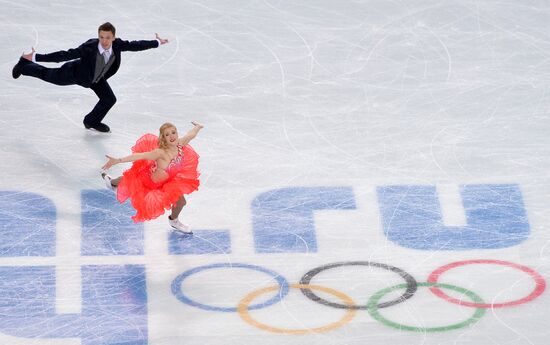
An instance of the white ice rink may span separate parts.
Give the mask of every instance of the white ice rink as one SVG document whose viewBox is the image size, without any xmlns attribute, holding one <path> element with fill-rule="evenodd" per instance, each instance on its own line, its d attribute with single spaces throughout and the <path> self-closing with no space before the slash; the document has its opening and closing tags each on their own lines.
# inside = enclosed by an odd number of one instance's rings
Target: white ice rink
<svg viewBox="0 0 550 345">
<path fill-rule="evenodd" d="M 314 1 L 17 1 L 1 1 L 0 148 L 3 160 L 0 178 L 0 344 L 13 345 L 211 345 L 364 345 L 546 345 L 550 336 L 550 189 L 550 3 L 543 1 Z M 137 138 L 169 120 L 185 133 L 194 119 L 206 127 L 191 144 L 200 155 L 201 188 L 190 196 L 181 217 L 195 229 L 193 237 L 171 234 L 165 216 L 143 224 L 133 224 L 129 204 L 119 205 L 98 174 L 107 154 L 126 156 Z M 78 86 L 55 86 L 27 76 L 14 80 L 10 71 L 23 51 L 45 53 L 72 48 L 97 35 L 97 27 L 106 20 L 116 25 L 118 37 L 129 40 L 154 39 L 156 33 L 171 42 L 156 49 L 123 53 L 120 71 L 108 81 L 119 100 L 105 119 L 113 133 L 103 134 L 84 130 L 82 120 L 98 100 L 92 91 Z M 111 169 L 118 175 L 129 164 Z"/>
</svg>

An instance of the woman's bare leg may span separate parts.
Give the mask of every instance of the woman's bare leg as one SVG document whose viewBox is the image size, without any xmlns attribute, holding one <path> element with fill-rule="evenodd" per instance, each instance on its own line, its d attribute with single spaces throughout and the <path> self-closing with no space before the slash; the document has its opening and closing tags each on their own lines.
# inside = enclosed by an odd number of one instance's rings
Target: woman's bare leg
<svg viewBox="0 0 550 345">
<path fill-rule="evenodd" d="M 120 182 L 121 181 L 123 176 L 119 176 L 119 177 L 112 179 L 111 180 L 111 185 L 115 187 L 117 187 Z"/>
<path fill-rule="evenodd" d="M 184 196 L 182 195 L 174 205 L 172 206 L 170 218 L 171 219 L 173 220 L 178 218 L 181 211 L 186 204 L 186 200 Z"/>
</svg>

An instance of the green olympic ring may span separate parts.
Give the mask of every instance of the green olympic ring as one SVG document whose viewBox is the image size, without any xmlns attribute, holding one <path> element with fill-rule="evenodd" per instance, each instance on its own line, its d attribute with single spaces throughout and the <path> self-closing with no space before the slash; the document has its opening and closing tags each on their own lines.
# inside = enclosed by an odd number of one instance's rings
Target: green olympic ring
<svg viewBox="0 0 550 345">
<path fill-rule="evenodd" d="M 381 298 L 392 291 L 406 288 L 408 284 L 401 284 L 383 289 L 375 293 L 369 300 L 367 304 L 367 310 L 372 317 L 383 324 L 387 326 L 402 330 L 421 332 L 439 332 L 457 329 L 465 327 L 475 323 L 485 314 L 486 309 L 477 307 L 475 312 L 471 317 L 464 321 L 458 323 L 445 326 L 435 327 L 421 327 L 405 325 L 392 321 L 382 316 L 379 311 L 378 305 Z M 454 285 L 439 283 L 426 283 L 418 283 L 418 286 L 443 288 L 456 291 L 469 297 L 474 303 L 484 303 L 481 297 L 469 290 Z"/>
</svg>

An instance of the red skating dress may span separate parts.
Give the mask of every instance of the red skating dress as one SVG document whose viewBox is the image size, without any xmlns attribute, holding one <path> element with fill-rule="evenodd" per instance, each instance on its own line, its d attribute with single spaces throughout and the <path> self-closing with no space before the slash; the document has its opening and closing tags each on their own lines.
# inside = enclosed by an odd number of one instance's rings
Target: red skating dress
<svg viewBox="0 0 550 345">
<path fill-rule="evenodd" d="M 178 145 L 178 155 L 171 161 L 166 169 L 168 176 L 165 180 L 158 182 L 152 180 L 151 175 L 157 168 L 156 162 L 152 160 L 142 160 L 134 161 L 130 169 L 124 171 L 123 176 L 117 188 L 117 198 L 120 203 L 125 202 L 129 197 L 136 214 L 131 218 L 136 222 L 154 219 L 163 214 L 166 210 L 170 210 L 173 204 L 184 194 L 189 194 L 199 189 L 199 173 L 197 169 L 199 156 L 189 144 L 184 146 Z M 151 134 L 146 134 L 139 138 L 132 148 L 133 153 L 149 152 L 158 148 L 158 136 Z"/>
</svg>

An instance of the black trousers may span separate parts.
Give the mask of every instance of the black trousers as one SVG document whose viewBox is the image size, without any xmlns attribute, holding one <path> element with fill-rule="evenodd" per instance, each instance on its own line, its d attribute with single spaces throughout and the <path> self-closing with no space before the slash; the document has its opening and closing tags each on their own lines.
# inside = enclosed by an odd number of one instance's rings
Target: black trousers
<svg viewBox="0 0 550 345">
<path fill-rule="evenodd" d="M 53 84 L 62 86 L 67 85 L 79 85 L 85 87 L 85 86 L 78 84 L 74 77 L 73 70 L 69 64 L 65 64 L 58 68 L 48 68 L 36 63 L 29 61 L 22 66 L 21 67 L 21 73 L 27 76 L 31 76 Z M 84 117 L 84 123 L 88 125 L 94 125 L 100 123 L 104 118 L 117 100 L 111 88 L 106 80 L 102 78 L 96 83 L 92 83 L 90 87 L 95 93 L 98 96 L 99 100 L 92 110 Z"/>
<path fill-rule="evenodd" d="M 108 83 L 105 79 L 101 78 L 97 83 L 93 83 L 90 87 L 96 94 L 98 96 L 99 100 L 90 113 L 87 114 L 84 118 L 84 123 L 91 125 L 97 124 L 101 122 L 107 114 L 107 113 L 117 101 L 116 97 Z"/>
</svg>

